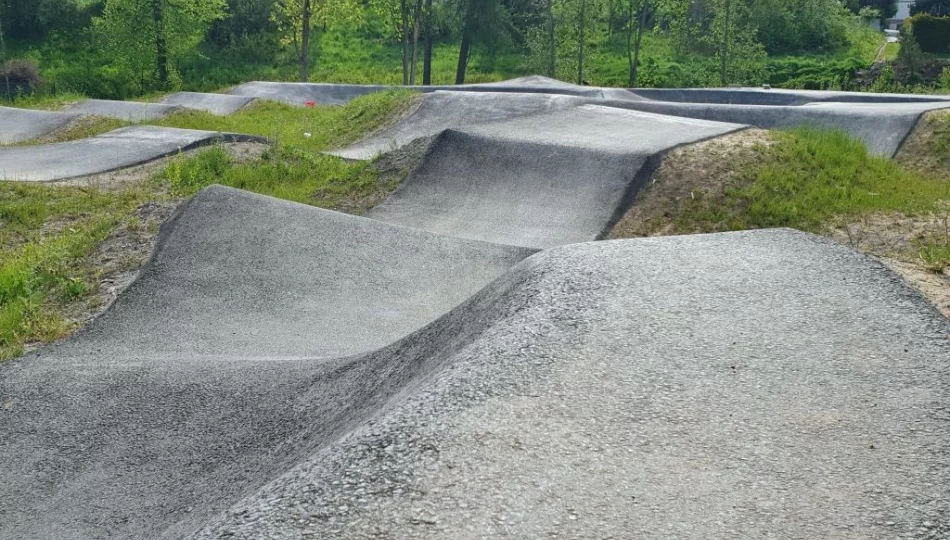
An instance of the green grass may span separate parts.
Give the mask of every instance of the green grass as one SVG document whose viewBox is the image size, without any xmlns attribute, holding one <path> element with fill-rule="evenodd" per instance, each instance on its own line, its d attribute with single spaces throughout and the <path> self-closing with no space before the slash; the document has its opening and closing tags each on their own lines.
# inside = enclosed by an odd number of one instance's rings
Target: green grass
<svg viewBox="0 0 950 540">
<path fill-rule="evenodd" d="M 900 50 L 900 44 L 896 42 L 892 42 L 886 44 L 884 48 L 883 55 L 883 60 L 888 61 L 892 61 L 896 59 Z"/>
<path fill-rule="evenodd" d="M 0 310 L 0 360 L 21 354 L 24 343 L 49 341 L 60 337 L 71 329 L 63 313 L 69 303 L 81 301 L 99 287 L 95 270 L 83 262 L 118 223 L 125 219 L 141 204 L 155 195 L 139 188 L 108 192 L 92 189 L 54 187 L 34 184 L 2 182 L 0 186 Z"/>
<path fill-rule="evenodd" d="M 190 111 L 178 114 L 150 123 L 179 128 L 231 132 L 268 137 L 282 147 L 314 152 L 355 141 L 368 130 L 373 129 L 397 111 L 406 106 L 418 94 L 404 90 L 392 90 L 363 96 L 342 107 L 324 107 L 304 108 L 273 102 L 258 102 L 232 115 L 226 116 L 216 116 L 200 111 Z"/>
<path fill-rule="evenodd" d="M 193 112 L 162 120 L 164 125 L 265 135 L 274 141 L 261 160 L 243 163 L 235 161 L 219 146 L 173 160 L 151 180 L 118 190 L 66 187 L 0 181 L 0 361 L 19 355 L 27 343 L 52 341 L 69 333 L 73 326 L 68 315 L 89 300 L 100 285 L 98 270 L 90 258 L 102 241 L 120 227 L 137 220 L 135 210 L 147 202 L 189 196 L 208 184 L 219 183 L 285 199 L 329 208 L 360 206 L 352 203 L 390 186 L 381 186 L 372 165 L 319 154 L 320 150 L 356 140 L 411 103 L 414 93 L 399 90 L 361 97 L 342 107 L 297 108 L 273 103 L 261 103 L 226 118 Z M 111 128 L 104 122 L 87 128 L 93 130 Z"/>
<path fill-rule="evenodd" d="M 933 211 L 938 201 L 950 199 L 950 183 L 904 170 L 891 159 L 869 154 L 865 146 L 841 132 L 804 127 L 776 133 L 776 143 L 762 150 L 764 158 L 741 173 L 745 181 L 726 191 L 724 200 L 711 205 L 709 201 L 697 201 L 679 217 L 704 230 L 790 227 L 806 231 L 821 232 L 826 223 L 838 218 L 878 213 L 897 212 L 912 215 Z"/>
</svg>

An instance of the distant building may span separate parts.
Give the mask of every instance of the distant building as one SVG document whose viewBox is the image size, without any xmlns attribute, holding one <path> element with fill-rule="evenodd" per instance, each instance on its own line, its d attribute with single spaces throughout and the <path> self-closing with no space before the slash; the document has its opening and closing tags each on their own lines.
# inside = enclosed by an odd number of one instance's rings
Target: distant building
<svg viewBox="0 0 950 540">
<path fill-rule="evenodd" d="M 894 17 L 888 20 L 888 28 L 895 30 L 899 29 L 904 20 L 910 17 L 911 7 L 915 5 L 915 0 L 897 0 L 896 2 L 898 9 Z"/>
</svg>

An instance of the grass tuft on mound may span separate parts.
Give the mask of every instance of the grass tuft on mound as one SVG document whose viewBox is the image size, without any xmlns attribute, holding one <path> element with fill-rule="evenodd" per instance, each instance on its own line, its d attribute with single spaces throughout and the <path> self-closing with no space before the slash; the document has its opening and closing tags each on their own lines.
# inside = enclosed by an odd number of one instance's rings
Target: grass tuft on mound
<svg viewBox="0 0 950 540">
<path fill-rule="evenodd" d="M 724 190 L 721 197 L 697 197 L 686 202 L 677 219 L 678 228 L 704 231 L 733 230 L 776 227 L 788 227 L 819 233 L 829 221 L 843 217 L 896 212 L 911 215 L 935 211 L 938 201 L 950 199 L 950 183 L 907 170 L 891 159 L 870 154 L 862 143 L 839 131 L 825 131 L 810 127 L 774 132 L 774 144 L 757 147 L 758 159 L 739 170 L 739 181 Z"/>
</svg>

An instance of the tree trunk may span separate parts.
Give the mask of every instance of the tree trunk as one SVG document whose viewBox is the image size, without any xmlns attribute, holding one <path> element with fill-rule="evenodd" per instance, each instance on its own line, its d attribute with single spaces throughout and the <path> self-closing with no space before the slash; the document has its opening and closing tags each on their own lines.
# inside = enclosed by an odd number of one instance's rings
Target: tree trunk
<svg viewBox="0 0 950 540">
<path fill-rule="evenodd" d="M 554 79 L 556 75 L 555 26 L 553 7 L 554 0 L 548 0 L 547 7 L 547 34 L 548 56 L 547 76 Z"/>
<path fill-rule="evenodd" d="M 727 64 L 730 23 L 730 16 L 731 0 L 724 0 L 725 4 L 723 32 L 723 38 L 721 50 L 721 63 L 720 70 L 721 86 L 723 87 L 727 86 Z"/>
<path fill-rule="evenodd" d="M 409 82 L 409 11 L 407 0 L 400 0 L 401 23 L 402 45 L 402 84 L 406 86 Z"/>
<path fill-rule="evenodd" d="M 432 16 L 432 0 L 426 0 L 425 5 L 425 34 L 423 60 L 423 80 L 422 84 L 427 86 L 431 84 L 431 74 L 432 52 L 433 41 Z"/>
<path fill-rule="evenodd" d="M 585 36 L 586 0 L 581 0 L 579 13 L 578 24 L 579 35 L 578 38 L 578 64 L 577 85 L 584 85 L 583 76 L 584 48 Z"/>
<path fill-rule="evenodd" d="M 417 1 L 413 18 L 413 33 L 409 80 L 409 85 L 416 85 L 416 79 L 418 52 L 418 46 L 422 13 L 422 0 L 417 0 Z"/>
<path fill-rule="evenodd" d="M 642 40 L 643 33 L 646 22 L 649 5 L 647 1 L 641 7 L 638 19 L 638 27 L 637 27 L 633 58 L 631 62 L 630 77 L 629 83 L 630 87 L 635 87 L 636 85 L 639 60 L 639 56 Z M 629 46 L 629 32 L 628 34 L 628 48 Z"/>
<path fill-rule="evenodd" d="M 151 0 L 153 22 L 155 25 L 156 67 L 156 71 L 160 85 L 165 86 L 168 82 L 168 53 L 164 25 L 164 19 L 163 0 Z"/>
<path fill-rule="evenodd" d="M 474 8 L 472 5 L 473 0 L 468 0 L 468 6 L 466 12 L 465 20 L 460 48 L 455 84 L 459 85 L 464 84 L 468 61 L 471 38 L 474 24 L 473 20 L 474 16 Z"/>
<path fill-rule="evenodd" d="M 7 60 L 4 37 L 2 19 L 0 19 L 0 66 L 5 66 Z M 9 70 L 4 70 L 5 80 L 5 84 L 7 100 L 12 100 L 12 94 L 9 74 Z"/>
<path fill-rule="evenodd" d="M 300 56 L 300 78 L 301 82 L 309 82 L 309 47 L 311 27 L 311 0 L 303 0 L 302 17 L 302 34 Z"/>
</svg>

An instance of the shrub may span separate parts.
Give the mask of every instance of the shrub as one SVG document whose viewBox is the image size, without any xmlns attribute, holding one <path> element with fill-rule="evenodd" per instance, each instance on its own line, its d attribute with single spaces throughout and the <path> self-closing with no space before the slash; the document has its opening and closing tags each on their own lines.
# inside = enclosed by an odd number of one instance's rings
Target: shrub
<svg viewBox="0 0 950 540">
<path fill-rule="evenodd" d="M 32 93 L 42 82 L 37 66 L 28 60 L 11 60 L 0 67 L 0 94 L 5 95 L 8 101 L 17 95 Z"/>
<path fill-rule="evenodd" d="M 918 14 L 906 20 L 904 24 L 912 27 L 913 33 L 923 52 L 943 54 L 950 52 L 950 17 L 937 17 L 927 14 Z"/>
</svg>

